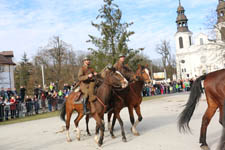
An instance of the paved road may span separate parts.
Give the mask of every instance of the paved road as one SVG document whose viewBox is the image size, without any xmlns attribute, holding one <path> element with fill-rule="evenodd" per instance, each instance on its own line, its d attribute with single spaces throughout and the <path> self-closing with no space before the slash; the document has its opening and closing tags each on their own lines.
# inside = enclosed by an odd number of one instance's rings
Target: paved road
<svg viewBox="0 0 225 150">
<path fill-rule="evenodd" d="M 188 97 L 188 93 L 184 93 L 180 94 L 176 94 L 167 96 L 150 101 L 143 102 L 141 106 L 143 117 L 143 121 L 139 124 L 137 128 L 141 135 L 139 136 L 134 136 L 130 131 L 131 126 L 129 121 L 128 112 L 126 108 L 121 112 L 121 116 L 124 122 L 127 139 L 126 143 L 122 142 L 119 124 L 116 124 L 115 131 L 116 139 L 111 139 L 108 131 L 106 129 L 103 147 L 99 148 L 94 141 L 94 137 L 95 121 L 91 118 L 90 125 L 92 136 L 87 136 L 85 130 L 85 120 L 80 121 L 81 137 L 81 141 L 76 141 L 75 136 L 74 127 L 71 120 L 71 137 L 73 141 L 69 143 L 66 140 L 66 133 L 55 133 L 61 129 L 61 128 L 64 123 L 57 117 L 21 123 L 9 125 L 0 126 L 0 150 L 77 150 L 90 150 L 94 149 L 117 150 L 123 149 L 124 150 L 200 150 L 198 142 L 200 125 L 202 116 L 207 106 L 206 102 L 203 97 L 198 106 L 191 121 L 190 125 L 192 129 L 192 134 L 180 134 L 177 129 L 177 117 L 182 110 L 185 103 Z M 208 134 L 208 143 L 212 150 L 215 150 L 217 146 L 222 128 L 218 122 L 218 111 L 210 123 Z"/>
</svg>

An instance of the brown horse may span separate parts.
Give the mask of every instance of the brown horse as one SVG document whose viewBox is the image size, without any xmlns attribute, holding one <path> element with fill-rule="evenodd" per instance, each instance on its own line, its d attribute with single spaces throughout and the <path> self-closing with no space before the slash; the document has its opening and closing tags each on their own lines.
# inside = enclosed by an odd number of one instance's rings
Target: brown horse
<svg viewBox="0 0 225 150">
<path fill-rule="evenodd" d="M 120 116 L 120 112 L 122 108 L 127 107 L 129 111 L 130 119 L 132 126 L 131 130 L 135 135 L 139 135 L 139 134 L 136 129 L 138 122 L 142 120 L 142 117 L 140 109 L 140 105 L 142 101 L 142 98 L 141 93 L 145 83 L 149 83 L 151 82 L 150 71 L 147 66 L 148 65 L 144 66 L 139 65 L 135 75 L 138 80 L 131 83 L 129 85 L 125 90 L 119 91 L 113 90 L 112 101 L 113 99 L 113 111 L 108 112 L 108 126 L 110 133 L 113 139 L 115 137 L 113 133 L 113 131 L 116 119 L 118 120 L 121 128 L 122 139 L 125 143 L 126 142 L 126 138 L 123 125 L 123 122 Z M 135 122 L 134 118 L 133 109 L 135 109 L 136 113 L 138 116 L 138 120 Z M 87 131 L 87 133 L 90 134 L 89 132 L 88 125 L 88 116 L 86 119 Z M 110 119 L 113 112 L 114 113 L 112 125 L 111 127 Z M 98 132 L 97 130 L 96 128 L 96 132 Z"/>
<path fill-rule="evenodd" d="M 125 88 L 128 84 L 127 80 L 122 76 L 122 74 L 117 71 L 116 72 L 114 68 L 112 69 L 107 69 L 107 70 L 103 72 L 104 76 L 104 79 L 102 84 L 98 87 L 96 96 L 99 98 L 94 103 L 96 109 L 95 111 L 91 110 L 91 115 L 96 121 L 97 126 L 99 127 L 101 132 L 100 135 L 100 139 L 98 139 L 97 134 L 95 138 L 95 139 L 99 146 L 103 145 L 104 129 L 104 123 L 102 120 L 107 105 L 110 98 L 110 94 L 113 87 L 117 87 L 119 86 Z M 73 112 L 75 110 L 78 114 L 75 120 L 74 121 L 77 132 L 77 139 L 80 140 L 80 130 L 78 126 L 79 122 L 82 118 L 84 116 L 83 112 L 83 108 L 82 104 L 75 104 L 74 101 L 74 97 L 76 97 L 76 92 L 72 92 L 68 97 L 62 108 L 61 113 L 60 115 L 61 119 L 65 121 L 65 115 L 67 116 L 66 123 L 67 137 L 67 141 L 71 141 L 69 134 L 70 119 Z M 90 106 L 88 106 L 89 108 L 90 110 Z"/>
<path fill-rule="evenodd" d="M 184 106 L 186 106 L 182 112 L 179 117 L 178 124 L 179 130 L 180 132 L 185 131 L 188 129 L 190 132 L 189 122 L 192 116 L 195 109 L 196 105 L 199 101 L 201 94 L 203 91 L 201 84 L 201 81 L 204 80 L 204 85 L 207 103 L 208 107 L 202 119 L 202 122 L 200 136 L 200 140 L 201 148 L 205 150 L 209 149 L 208 145 L 206 141 L 206 136 L 207 128 L 209 124 L 211 119 L 214 115 L 217 109 L 219 108 L 220 113 L 220 117 L 219 121 L 222 125 L 223 112 L 223 108 L 225 97 L 225 69 L 221 69 L 223 70 L 216 71 L 205 75 L 203 75 L 196 79 L 192 86 L 188 101 L 186 105 Z"/>
</svg>

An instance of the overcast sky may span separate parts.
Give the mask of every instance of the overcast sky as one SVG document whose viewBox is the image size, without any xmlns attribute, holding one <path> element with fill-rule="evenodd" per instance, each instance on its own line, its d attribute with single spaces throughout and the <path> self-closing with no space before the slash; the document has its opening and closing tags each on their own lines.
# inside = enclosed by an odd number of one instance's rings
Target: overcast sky
<svg viewBox="0 0 225 150">
<path fill-rule="evenodd" d="M 0 0 L 0 51 L 7 50 L 13 50 L 16 62 L 20 60 L 24 52 L 27 52 L 29 58 L 35 55 L 39 47 L 42 47 L 46 45 L 51 37 L 58 34 L 64 41 L 72 45 L 75 51 L 80 50 L 87 51 L 87 48 L 93 46 L 86 42 L 88 39 L 88 34 L 95 35 L 98 33 L 92 25 L 91 27 L 91 21 L 95 21 L 98 11 L 103 4 L 103 0 Z M 175 22 L 177 15 L 176 11 L 178 6 L 178 0 L 113 0 L 118 5 L 122 12 L 122 17 L 124 22 L 134 22 L 130 30 L 135 32 L 131 39 L 129 46 L 133 48 L 145 47 L 143 54 L 148 56 L 152 59 L 160 56 L 155 51 L 155 45 L 161 41 L 159 40 L 170 40 L 173 53 L 175 52 L 174 47 L 174 35 L 176 32 L 176 26 Z M 180 0 L 186 11 L 185 13 L 188 18 L 189 28 L 194 34 L 205 31 L 206 16 L 209 15 L 212 10 L 215 10 L 219 0 Z"/>
</svg>

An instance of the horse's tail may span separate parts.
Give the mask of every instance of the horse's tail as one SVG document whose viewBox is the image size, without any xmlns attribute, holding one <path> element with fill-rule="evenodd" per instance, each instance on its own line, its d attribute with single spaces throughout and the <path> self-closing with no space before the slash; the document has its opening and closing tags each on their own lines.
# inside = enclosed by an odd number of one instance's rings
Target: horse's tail
<svg viewBox="0 0 225 150">
<path fill-rule="evenodd" d="M 192 116 L 195 109 L 197 103 L 198 103 L 201 96 L 201 93 L 203 93 L 203 89 L 201 83 L 202 80 L 205 80 L 206 76 L 207 75 L 203 75 L 196 79 L 191 88 L 191 90 L 188 101 L 185 106 L 184 110 L 182 112 L 179 116 L 178 124 L 179 130 L 180 132 L 184 131 L 184 132 L 188 129 L 190 132 L 189 122 Z"/>
<path fill-rule="evenodd" d="M 225 106 L 224 104 L 223 107 L 223 114 L 222 121 L 223 129 L 222 134 L 220 140 L 220 142 L 218 150 L 224 150 L 225 148 L 225 141 L 224 143 L 225 139 Z M 225 104 L 225 100 L 224 103 Z"/>
<path fill-rule="evenodd" d="M 64 102 L 62 108 L 61 109 L 60 118 L 65 122 L 66 108 L 66 102 Z"/>
<path fill-rule="evenodd" d="M 224 102 L 223 109 L 223 113 L 222 122 L 223 128 L 225 128 L 225 99 Z"/>
</svg>

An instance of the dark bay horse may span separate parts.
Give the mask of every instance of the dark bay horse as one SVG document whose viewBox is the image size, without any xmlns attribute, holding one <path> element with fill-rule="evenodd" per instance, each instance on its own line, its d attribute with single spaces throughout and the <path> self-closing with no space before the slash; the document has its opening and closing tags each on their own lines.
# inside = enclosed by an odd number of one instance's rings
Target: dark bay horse
<svg viewBox="0 0 225 150">
<path fill-rule="evenodd" d="M 140 105 L 142 101 L 142 97 L 141 94 L 145 83 L 149 83 L 151 82 L 150 71 L 147 66 L 148 65 L 144 66 L 139 65 L 135 75 L 138 80 L 131 83 L 128 86 L 125 90 L 120 91 L 112 90 L 114 91 L 112 97 L 113 103 L 114 101 L 113 107 L 113 111 L 108 112 L 108 126 L 110 133 L 113 139 L 115 137 L 113 133 L 113 129 L 115 124 L 116 119 L 118 120 L 121 128 L 122 139 L 125 143 L 126 142 L 126 138 L 123 126 L 123 122 L 120 116 L 120 112 L 122 108 L 127 107 L 129 111 L 130 119 L 132 126 L 131 130 L 135 135 L 139 135 L 139 134 L 136 129 L 138 122 L 142 120 L 142 117 L 140 109 Z M 135 122 L 134 118 L 133 109 L 135 109 L 136 113 L 138 116 L 138 120 Z M 90 134 L 88 127 L 88 116 L 86 119 L 87 131 L 87 133 Z M 114 113 L 112 125 L 111 127 L 110 119 L 113 112 Z"/>
<path fill-rule="evenodd" d="M 201 148 L 205 150 L 209 150 L 208 144 L 207 144 L 206 140 L 206 136 L 207 128 L 209 124 L 211 119 L 214 115 L 217 109 L 219 108 L 220 113 L 220 117 L 219 121 L 222 125 L 223 112 L 223 108 L 225 97 L 225 69 L 223 69 L 204 75 L 203 75 L 196 79 L 192 86 L 188 101 L 185 106 L 184 110 L 182 112 L 179 117 L 178 124 L 179 130 L 180 132 L 189 130 L 190 132 L 189 121 L 190 121 L 194 111 L 197 103 L 198 103 L 201 96 L 202 91 L 203 92 L 201 84 L 201 81 L 204 80 L 204 85 L 206 98 L 208 106 L 208 107 L 202 119 L 202 122 L 200 136 L 200 140 Z"/>
<path fill-rule="evenodd" d="M 134 135 L 139 135 L 138 131 L 137 131 L 136 127 L 138 124 L 142 119 L 140 105 L 142 101 L 142 96 L 141 94 L 145 83 L 147 84 L 151 83 L 152 80 L 150 76 L 150 70 L 148 69 L 148 65 L 144 66 L 138 65 L 138 68 L 135 75 L 138 79 L 138 81 L 135 81 L 129 84 L 127 90 L 119 91 L 114 91 L 113 97 L 115 102 L 113 107 L 113 111 L 109 112 L 108 115 L 108 126 L 110 133 L 113 139 L 115 137 L 113 133 L 114 127 L 116 120 L 116 118 L 119 122 L 121 129 L 122 139 L 125 143 L 126 142 L 125 131 L 124 133 L 123 123 L 120 116 L 120 112 L 124 107 L 128 107 L 129 114 L 130 118 L 130 123 L 131 121 L 132 126 L 131 130 Z M 135 121 L 133 111 L 134 110 L 135 110 L 138 117 L 138 118 L 135 123 Z M 113 118 L 112 125 L 110 125 L 111 115 L 114 114 Z"/>
<path fill-rule="evenodd" d="M 119 86 L 124 88 L 128 85 L 128 81 L 122 76 L 122 74 L 117 71 L 113 68 L 114 69 L 108 69 L 102 73 L 105 75 L 103 75 L 104 79 L 102 84 L 98 87 L 96 96 L 99 98 L 94 103 L 96 109 L 95 111 L 91 110 L 91 115 L 96 121 L 96 123 L 101 132 L 100 133 L 100 137 L 98 140 L 97 134 L 95 138 L 95 139 L 99 146 L 103 145 L 104 131 L 104 123 L 102 120 L 107 105 L 110 98 L 110 94 L 113 87 L 117 87 Z M 83 108 L 82 104 L 78 104 L 74 103 L 74 97 L 76 96 L 76 92 L 72 92 L 68 97 L 62 108 L 60 116 L 62 120 L 64 120 L 66 123 L 67 137 L 67 141 L 71 141 L 69 134 L 70 119 L 73 112 L 75 110 L 78 114 L 74 122 L 77 132 L 76 136 L 79 141 L 80 139 L 80 130 L 78 126 L 79 122 L 82 118 L 84 116 L 83 112 Z M 65 114 L 67 117 L 66 121 L 65 119 Z M 88 106 L 89 108 L 90 110 L 90 106 Z"/>
</svg>

